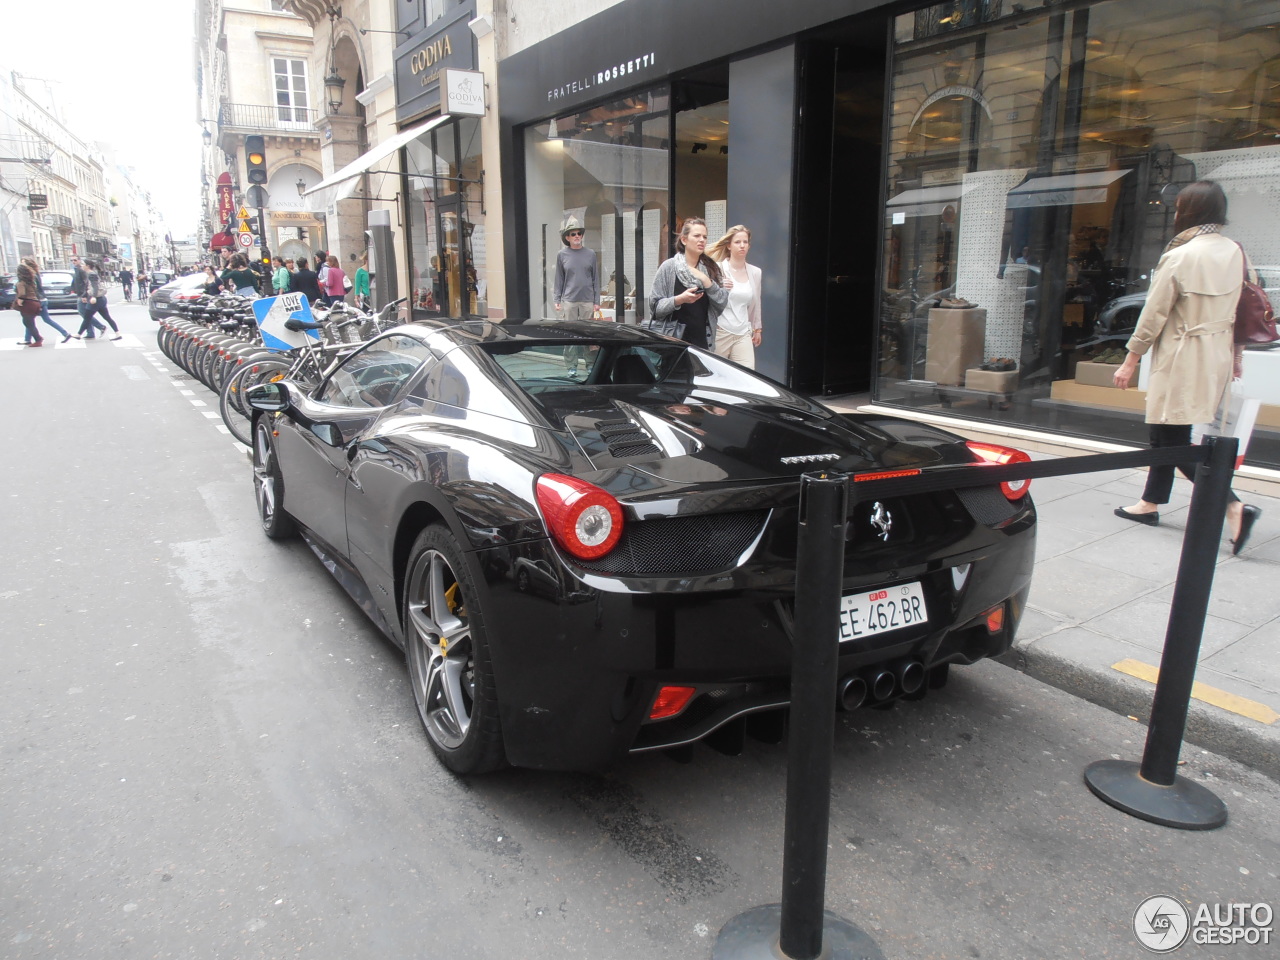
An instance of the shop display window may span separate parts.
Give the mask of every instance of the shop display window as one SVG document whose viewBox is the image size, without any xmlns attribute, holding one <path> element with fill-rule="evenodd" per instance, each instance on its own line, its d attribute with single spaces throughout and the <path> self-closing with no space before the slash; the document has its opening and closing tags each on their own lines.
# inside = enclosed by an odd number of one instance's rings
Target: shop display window
<svg viewBox="0 0 1280 960">
<path fill-rule="evenodd" d="M 416 316 L 464 317 L 487 316 L 485 217 L 481 182 L 483 167 L 479 121 L 470 117 L 443 125 L 405 146 L 405 189 L 411 201 L 407 204 L 410 260 L 411 299 Z"/>
<path fill-rule="evenodd" d="M 963 0 L 896 17 L 893 48 L 876 389 L 876 401 L 1129 442 L 1146 440 L 1142 391 L 1110 387 L 1110 376 L 1143 307 L 1149 277 L 1172 232 L 1174 201 L 1183 185 L 1204 178 L 1220 181 L 1230 201 L 1228 236 L 1242 243 L 1275 304 L 1280 302 L 1280 74 L 1280 6 L 1260 0 L 1217 6 L 1170 0 L 1158 12 L 1139 0 L 1113 0 L 1088 6 Z M 1264 402 L 1248 461 L 1280 467 L 1280 349 L 1247 351 L 1243 386 Z"/>
<path fill-rule="evenodd" d="M 556 258 L 561 248 L 560 227 L 570 215 L 585 227 L 584 246 L 595 251 L 602 287 L 602 309 L 608 318 L 634 323 L 647 318 L 646 289 L 661 260 L 667 255 L 670 122 L 668 89 L 662 88 L 628 96 L 525 128 L 525 143 L 530 309 L 533 318 L 553 319 Z"/>
</svg>

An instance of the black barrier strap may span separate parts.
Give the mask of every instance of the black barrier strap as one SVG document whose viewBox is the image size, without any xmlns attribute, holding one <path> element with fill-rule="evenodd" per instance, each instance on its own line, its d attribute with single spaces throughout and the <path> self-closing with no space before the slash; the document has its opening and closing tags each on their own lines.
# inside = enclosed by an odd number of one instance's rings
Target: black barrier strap
<svg viewBox="0 0 1280 960">
<path fill-rule="evenodd" d="M 1200 444 L 1116 453 L 1071 457 L 1006 465 L 983 463 L 963 464 L 921 468 L 919 474 L 860 480 L 857 474 L 850 477 L 850 507 L 860 501 L 924 493 L 994 485 L 1000 483 L 1117 469 L 1159 465 L 1186 466 L 1203 463 L 1208 458 L 1207 447 Z"/>
</svg>

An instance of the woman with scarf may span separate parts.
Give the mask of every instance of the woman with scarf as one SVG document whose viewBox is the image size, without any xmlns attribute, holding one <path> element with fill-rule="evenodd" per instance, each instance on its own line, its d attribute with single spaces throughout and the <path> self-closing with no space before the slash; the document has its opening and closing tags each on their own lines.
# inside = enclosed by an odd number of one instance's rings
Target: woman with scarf
<svg viewBox="0 0 1280 960">
<path fill-rule="evenodd" d="M 85 275 L 84 288 L 80 297 L 80 313 L 83 319 L 79 333 L 92 340 L 94 328 L 102 326 L 94 321 L 94 314 L 100 315 L 111 328 L 113 333 L 112 340 L 121 340 L 122 336 L 116 323 L 109 314 L 105 286 L 101 279 L 97 261 L 84 261 Z"/>
<path fill-rule="evenodd" d="M 48 301 L 44 292 L 38 263 L 32 257 L 23 257 L 17 269 L 17 277 L 20 283 L 25 279 L 33 285 L 40 304 L 40 318 L 47 324 L 62 334 L 62 343 L 66 343 L 76 335 L 71 334 L 53 319 L 48 310 Z M 22 343 L 38 345 L 43 341 L 38 334 L 34 317 Z"/>
<path fill-rule="evenodd" d="M 717 318 L 728 300 L 731 281 L 725 280 L 722 286 L 722 274 L 718 265 L 705 254 L 708 238 L 706 222 L 698 218 L 688 218 L 683 223 L 675 255 L 661 264 L 655 275 L 649 299 L 650 318 L 645 325 L 658 332 L 677 337 L 705 350 L 714 347 Z"/>
<path fill-rule="evenodd" d="M 1218 183 L 1202 179 L 1184 188 L 1177 197 L 1174 226 L 1178 232 L 1165 249 L 1154 271 L 1144 307 L 1135 330 L 1127 344 L 1128 356 L 1112 376 L 1115 386 L 1123 390 L 1132 385 L 1141 355 L 1151 354 L 1145 418 L 1152 448 L 1190 444 L 1193 424 L 1214 422 L 1233 375 L 1240 374 L 1241 350 L 1233 345 L 1233 325 L 1245 269 L 1242 247 L 1219 233 L 1226 222 L 1227 199 Z M 1159 506 L 1169 502 L 1174 477 L 1173 466 L 1151 466 L 1142 498 L 1134 505 L 1114 509 L 1118 517 L 1149 525 L 1159 523 Z M 1233 491 L 1227 513 L 1233 555 L 1241 552 L 1262 510 L 1241 503 Z M 1182 473 L 1194 481 L 1193 473 L 1183 466 Z"/>
</svg>

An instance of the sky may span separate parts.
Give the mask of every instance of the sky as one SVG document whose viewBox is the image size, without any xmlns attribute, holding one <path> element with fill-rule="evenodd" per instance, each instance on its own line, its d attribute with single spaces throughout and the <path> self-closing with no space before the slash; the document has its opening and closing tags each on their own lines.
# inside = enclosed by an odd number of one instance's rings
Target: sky
<svg viewBox="0 0 1280 960">
<path fill-rule="evenodd" d="M 98 0 L 42 0 L 26 3 L 6 3 L 3 18 L 5 42 L 0 47 L 0 69 L 49 81 L 71 131 L 83 140 L 110 144 L 118 164 L 134 168 L 133 180 L 146 190 L 175 239 L 193 236 L 199 214 L 201 129 L 197 119 L 193 0 L 131 0 L 126 4 L 105 4 Z"/>
</svg>

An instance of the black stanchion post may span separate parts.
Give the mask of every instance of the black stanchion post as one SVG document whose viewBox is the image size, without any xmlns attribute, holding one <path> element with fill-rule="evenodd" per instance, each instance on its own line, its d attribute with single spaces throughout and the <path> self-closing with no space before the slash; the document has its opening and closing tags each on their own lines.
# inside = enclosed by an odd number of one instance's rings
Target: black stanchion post
<svg viewBox="0 0 1280 960">
<path fill-rule="evenodd" d="M 824 908 L 837 673 L 840 600 L 842 591 L 847 505 L 847 476 L 813 472 L 802 477 L 797 557 L 783 869 L 782 903 L 753 908 L 731 919 L 720 931 L 713 952 L 713 960 L 776 960 L 780 957 L 805 960 L 822 957 L 883 960 L 878 947 L 858 928 Z"/>
<path fill-rule="evenodd" d="M 1197 468 L 1162 657 L 1141 766 L 1130 761 L 1105 760 L 1092 763 L 1085 771 L 1086 784 L 1099 798 L 1136 817 L 1181 829 L 1213 829 L 1227 822 L 1227 810 L 1220 798 L 1203 786 L 1176 774 L 1212 584 L 1238 446 L 1235 437 L 1208 437 L 1208 458 Z"/>
</svg>

